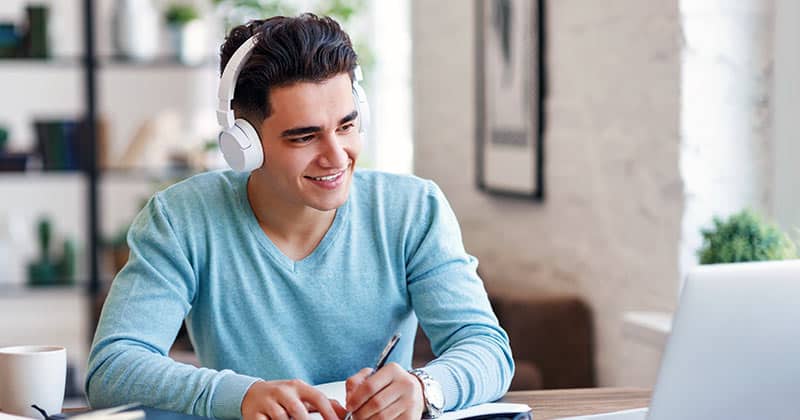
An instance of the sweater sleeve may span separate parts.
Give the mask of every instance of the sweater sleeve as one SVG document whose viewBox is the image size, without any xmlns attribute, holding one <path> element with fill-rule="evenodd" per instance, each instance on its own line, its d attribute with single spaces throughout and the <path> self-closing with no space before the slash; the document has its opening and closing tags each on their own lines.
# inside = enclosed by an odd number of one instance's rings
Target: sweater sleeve
<svg viewBox="0 0 800 420">
<path fill-rule="evenodd" d="M 128 241 L 131 251 L 128 263 L 115 278 L 103 308 L 90 353 L 85 387 L 90 406 L 97 408 L 136 402 L 152 407 L 204 416 L 222 418 L 240 418 L 242 397 L 257 378 L 237 374 L 229 370 L 219 371 L 191 366 L 173 361 L 167 354 L 191 305 L 196 289 L 197 277 L 168 217 L 159 195 L 155 195 L 137 217 L 129 230 Z"/>
<path fill-rule="evenodd" d="M 407 253 L 407 280 L 413 306 L 422 328 L 430 340 L 436 358 L 423 369 L 441 383 L 445 396 L 445 410 L 451 410 L 498 399 L 507 391 L 514 371 L 514 366 L 507 333 L 500 327 L 492 310 L 482 282 L 477 273 L 477 260 L 465 252 L 457 220 L 442 192 L 431 181 L 427 195 L 421 207 L 417 233 L 409 237 Z"/>
</svg>

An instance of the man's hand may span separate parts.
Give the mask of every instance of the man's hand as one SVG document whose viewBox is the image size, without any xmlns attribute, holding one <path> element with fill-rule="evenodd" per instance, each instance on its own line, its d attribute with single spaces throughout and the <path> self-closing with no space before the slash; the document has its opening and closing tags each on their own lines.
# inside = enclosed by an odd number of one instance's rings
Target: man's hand
<svg viewBox="0 0 800 420">
<path fill-rule="evenodd" d="M 345 410 L 336 400 L 330 400 L 320 391 L 299 379 L 283 381 L 258 381 L 249 388 L 243 399 L 241 407 L 243 420 L 307 420 L 309 412 L 317 411 L 321 414 L 324 420 L 338 420 L 345 416 Z"/>
<path fill-rule="evenodd" d="M 363 369 L 346 381 L 346 388 L 347 394 L 346 405 L 355 420 L 388 420 L 393 419 L 420 420 L 424 406 L 422 386 L 416 377 L 405 370 L 397 363 L 389 363 L 369 377 L 373 369 L 367 368 Z"/>
</svg>

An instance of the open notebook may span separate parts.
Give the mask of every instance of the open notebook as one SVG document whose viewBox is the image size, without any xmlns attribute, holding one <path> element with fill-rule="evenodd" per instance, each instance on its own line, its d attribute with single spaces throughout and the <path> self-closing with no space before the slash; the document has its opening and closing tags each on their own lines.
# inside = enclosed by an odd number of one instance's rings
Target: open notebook
<svg viewBox="0 0 800 420">
<path fill-rule="evenodd" d="M 438 420 L 451 420 L 473 418 L 477 417 L 486 418 L 494 416 L 508 418 L 513 418 L 515 414 L 529 413 L 532 408 L 525 404 L 505 403 L 485 403 L 460 410 L 445 412 Z M 344 381 L 340 381 L 314 386 L 321 391 L 330 399 L 334 399 L 340 402 L 344 407 L 346 393 Z M 312 413 L 311 418 L 315 420 L 321 420 L 322 416 L 318 413 Z"/>
<path fill-rule="evenodd" d="M 137 405 L 133 404 L 107 409 L 95 410 L 77 415 L 68 416 L 68 420 L 138 420 L 142 419 L 155 420 L 182 420 L 199 419 L 200 417 L 186 415 L 148 408 L 125 411 Z M 478 418 L 487 420 L 496 418 L 513 419 L 519 415 L 531 412 L 531 408 L 525 404 L 503 403 L 486 403 L 463 409 L 444 413 L 439 420 L 474 419 Z M 315 386 L 320 390 L 330 399 L 335 399 L 345 406 L 345 381 L 339 381 Z M 27 417 L 15 416 L 0 412 L 0 420 L 35 420 Z M 310 418 L 316 420 L 322 420 L 322 416 L 318 413 L 311 413 Z"/>
</svg>

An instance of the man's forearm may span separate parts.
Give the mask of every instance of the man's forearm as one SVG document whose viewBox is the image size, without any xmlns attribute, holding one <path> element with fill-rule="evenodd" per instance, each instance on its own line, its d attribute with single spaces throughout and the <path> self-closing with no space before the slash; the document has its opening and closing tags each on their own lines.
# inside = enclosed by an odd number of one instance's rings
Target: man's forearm
<svg viewBox="0 0 800 420">
<path fill-rule="evenodd" d="M 239 418 L 241 414 L 241 401 L 248 388 L 257 378 L 236 374 L 228 370 L 219 371 L 182 364 L 162 355 L 148 350 L 131 342 L 115 341 L 105 345 L 101 342 L 96 345 L 90 358 L 86 390 L 90 405 L 94 408 L 115 406 L 135 402 L 151 407 L 209 417 L 226 418 Z"/>
<path fill-rule="evenodd" d="M 445 397 L 445 410 L 451 410 L 498 399 L 508 390 L 514 371 L 514 365 L 508 344 L 500 334 L 495 335 L 482 332 L 461 340 L 425 367 L 425 370 L 441 383 Z"/>
</svg>

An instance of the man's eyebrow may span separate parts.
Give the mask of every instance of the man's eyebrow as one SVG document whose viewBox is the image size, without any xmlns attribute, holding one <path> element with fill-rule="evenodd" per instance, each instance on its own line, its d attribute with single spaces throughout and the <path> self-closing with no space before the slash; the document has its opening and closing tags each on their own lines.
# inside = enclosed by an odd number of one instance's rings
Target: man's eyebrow
<svg viewBox="0 0 800 420">
<path fill-rule="evenodd" d="M 315 133 L 321 131 L 321 127 L 317 126 L 309 126 L 305 127 L 301 127 L 289 129 L 283 131 L 280 136 L 283 137 L 290 137 L 310 134 Z"/>
<path fill-rule="evenodd" d="M 339 125 L 355 120 L 358 116 L 358 112 L 357 110 L 353 110 L 353 111 L 344 117 L 339 121 Z"/>
<path fill-rule="evenodd" d="M 309 126 L 305 127 L 300 127 L 288 129 L 283 131 L 280 136 L 283 137 L 291 137 L 304 135 L 311 134 L 321 131 L 321 127 L 317 126 Z M 354 110 L 339 121 L 339 125 L 347 123 L 354 120 L 358 117 L 358 111 Z"/>
</svg>

